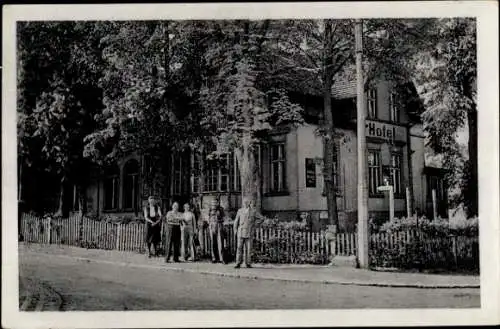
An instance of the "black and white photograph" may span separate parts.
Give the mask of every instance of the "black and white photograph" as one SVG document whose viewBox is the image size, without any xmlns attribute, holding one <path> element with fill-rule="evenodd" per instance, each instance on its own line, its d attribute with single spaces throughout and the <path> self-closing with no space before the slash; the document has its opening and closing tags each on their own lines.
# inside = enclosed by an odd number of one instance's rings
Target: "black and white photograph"
<svg viewBox="0 0 500 329">
<path fill-rule="evenodd" d="M 2 181 L 3 226 L 2 289 L 12 305 L 1 304 L 16 313 L 6 327 L 61 327 L 58 316 L 80 316 L 69 322 L 74 328 L 141 326 L 231 326 L 265 324 L 265 316 L 274 317 L 271 323 L 341 325 L 344 312 L 351 312 L 345 324 L 450 324 L 466 319 L 487 325 L 499 321 L 498 278 L 498 16 L 488 15 L 495 3 L 463 1 L 441 15 L 436 4 L 359 4 L 321 3 L 260 4 L 82 5 L 10 6 L 4 10 L 3 40 Z M 236 311 L 263 311 L 265 315 L 242 321 Z M 379 310 L 385 317 L 369 323 L 371 312 Z M 87 316 L 101 313 L 104 325 Z M 432 16 L 425 14 L 424 6 L 437 9 Z M 485 37 L 485 24 L 496 24 Z M 157 315 L 128 311 L 161 311 Z M 292 322 L 286 313 L 303 319 Z"/>
</svg>

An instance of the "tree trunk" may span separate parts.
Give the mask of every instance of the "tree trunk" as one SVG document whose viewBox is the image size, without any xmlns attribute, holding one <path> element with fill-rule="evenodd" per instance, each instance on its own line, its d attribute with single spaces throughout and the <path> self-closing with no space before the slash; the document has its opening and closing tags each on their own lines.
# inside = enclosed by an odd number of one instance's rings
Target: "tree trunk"
<svg viewBox="0 0 500 329">
<path fill-rule="evenodd" d="M 466 199 L 468 203 L 467 212 L 469 217 L 473 217 L 478 215 L 478 168 L 477 149 L 478 145 L 477 136 L 477 112 L 475 108 L 468 112 L 468 128 L 469 138 L 468 143 L 469 167 L 470 171 L 469 173 L 467 185 L 468 195 Z"/>
<path fill-rule="evenodd" d="M 468 217 L 473 217 L 478 215 L 478 144 L 477 135 L 478 131 L 477 120 L 477 109 L 473 94 L 473 82 L 469 79 L 464 79 L 462 87 L 465 96 L 472 101 L 472 108 L 469 109 L 467 113 L 468 139 L 468 172 L 466 172 L 466 180 L 464 188 L 465 189 L 464 196 L 466 207 L 466 212 Z"/>
<path fill-rule="evenodd" d="M 333 82 L 332 63 L 332 51 L 331 47 L 332 33 L 332 29 L 331 22 L 325 19 L 324 42 L 323 67 L 323 93 L 324 115 L 325 120 L 324 125 L 325 130 L 323 139 L 324 149 L 324 180 L 328 211 L 329 223 L 338 227 L 338 215 L 336 199 L 336 186 L 334 186 L 334 164 L 335 144 L 334 133 L 335 131 L 332 110 L 332 103 L 331 90 Z"/>
<path fill-rule="evenodd" d="M 204 183 L 205 185 L 205 160 L 206 162 L 205 151 L 203 145 L 200 148 L 199 152 L 195 155 L 198 156 L 199 162 L 199 171 L 200 169 L 199 176 L 199 191 L 200 199 L 199 197 L 200 207 L 200 215 L 203 208 L 204 203 L 203 197 L 203 193 L 205 188 Z"/>
<path fill-rule="evenodd" d="M 60 181 L 60 189 L 59 198 L 58 209 L 56 213 L 56 216 L 64 216 L 66 211 L 66 177 L 64 174 Z"/>
<path fill-rule="evenodd" d="M 407 127 L 407 151 L 408 173 L 408 187 L 410 196 L 409 200 L 409 204 L 408 208 L 410 209 L 410 214 L 408 215 L 413 215 L 414 201 L 413 179 L 413 173 L 412 154 L 413 152 L 411 146 L 411 140 L 410 127 Z"/>
<path fill-rule="evenodd" d="M 262 205 L 261 201 L 260 186 L 261 179 L 259 167 L 256 162 L 256 160 L 253 143 L 251 143 L 251 136 L 248 135 L 244 136 L 240 148 L 235 149 L 235 154 L 239 165 L 241 176 L 241 185 L 242 199 L 247 199 L 253 202 L 260 213 Z"/>
<path fill-rule="evenodd" d="M 19 164 L 18 184 L 18 201 L 21 201 L 22 199 L 22 185 L 23 187 L 22 180 L 23 162 L 22 158 L 18 158 Z"/>
</svg>

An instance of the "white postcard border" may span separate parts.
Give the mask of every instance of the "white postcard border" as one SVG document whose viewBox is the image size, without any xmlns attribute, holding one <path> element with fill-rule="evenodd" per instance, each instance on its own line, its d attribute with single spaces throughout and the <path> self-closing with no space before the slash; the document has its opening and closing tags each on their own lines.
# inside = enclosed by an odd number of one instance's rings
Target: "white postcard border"
<svg viewBox="0 0 500 329">
<path fill-rule="evenodd" d="M 414 2 L 302 3 L 255 3 L 117 5 L 51 5 L 5 6 L 3 18 L 2 151 L 2 325 L 9 328 L 38 328 L 159 327 L 306 326 L 372 326 L 493 324 L 499 323 L 500 233 L 498 153 L 499 149 L 498 54 L 498 4 L 492 1 L 428 2 Z M 478 47 L 479 195 L 480 217 L 481 309 L 443 309 L 379 310 L 371 309 L 349 310 L 205 311 L 173 311 L 151 312 L 134 311 L 120 312 L 66 312 L 20 313 L 18 309 L 18 286 L 17 209 L 16 85 L 15 22 L 26 20 L 118 20 L 135 19 L 139 20 L 156 19 L 297 18 L 309 17 L 320 18 L 434 17 L 454 17 L 459 16 L 478 17 Z"/>
</svg>

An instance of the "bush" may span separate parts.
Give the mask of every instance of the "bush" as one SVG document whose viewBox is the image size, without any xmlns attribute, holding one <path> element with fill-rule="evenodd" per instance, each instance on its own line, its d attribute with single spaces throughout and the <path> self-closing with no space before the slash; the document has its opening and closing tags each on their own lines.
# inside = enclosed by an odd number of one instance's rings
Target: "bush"
<svg viewBox="0 0 500 329">
<path fill-rule="evenodd" d="M 269 218 L 262 221 L 258 226 L 264 229 L 268 234 L 267 238 L 262 241 L 254 240 L 253 249 L 253 261 L 260 263 L 317 264 L 324 264 L 328 262 L 328 258 L 326 250 L 322 250 L 317 242 L 312 246 L 312 250 L 307 244 L 307 238 L 311 233 L 307 226 L 307 223 L 298 221 L 284 222 L 274 218 L 269 220 Z"/>
<path fill-rule="evenodd" d="M 306 221 L 299 221 L 295 220 L 291 221 L 282 221 L 276 218 L 265 218 L 257 223 L 257 227 L 267 228 L 272 229 L 291 230 L 298 231 L 310 231 Z"/>
<path fill-rule="evenodd" d="M 118 224 L 128 224 L 134 222 L 143 222 L 143 218 L 132 215 L 114 215 L 106 214 L 98 216 L 95 214 L 85 216 L 88 218 L 95 221 L 101 221 Z"/>
<path fill-rule="evenodd" d="M 398 232 L 410 230 L 417 230 L 428 234 L 439 235 L 443 235 L 478 236 L 478 218 L 464 219 L 466 218 L 451 219 L 449 220 L 440 218 L 435 220 L 429 220 L 424 216 L 420 218 L 396 218 L 392 221 L 386 222 L 379 228 L 379 232 Z"/>
<path fill-rule="evenodd" d="M 478 218 L 447 220 L 443 219 L 431 220 L 423 218 L 397 218 L 382 225 L 372 238 L 370 250 L 370 262 L 372 266 L 381 267 L 395 267 L 405 269 L 458 269 L 479 270 Z M 401 233 L 411 232 L 409 236 Z"/>
</svg>

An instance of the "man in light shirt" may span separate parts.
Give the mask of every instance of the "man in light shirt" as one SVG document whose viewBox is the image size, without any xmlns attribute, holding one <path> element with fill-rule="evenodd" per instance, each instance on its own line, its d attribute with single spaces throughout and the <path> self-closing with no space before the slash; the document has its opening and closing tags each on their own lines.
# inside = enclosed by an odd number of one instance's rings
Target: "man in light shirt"
<svg viewBox="0 0 500 329">
<path fill-rule="evenodd" d="M 190 258 L 193 262 L 195 258 L 194 245 L 194 237 L 196 225 L 196 221 L 194 213 L 190 210 L 190 205 L 186 203 L 184 206 L 184 210 L 183 217 L 181 223 L 181 245 L 182 255 L 185 262 Z"/>
<path fill-rule="evenodd" d="M 177 202 L 174 202 L 172 206 L 172 210 L 167 213 L 166 218 L 167 230 L 166 228 L 165 251 L 165 262 L 168 262 L 173 250 L 173 256 L 174 262 L 179 262 L 181 235 L 180 222 L 183 217 L 182 213 L 178 211 L 179 206 Z"/>
<path fill-rule="evenodd" d="M 234 223 L 234 231 L 236 236 L 237 244 L 236 264 L 235 268 L 240 268 L 243 260 L 244 260 L 246 267 L 251 268 L 251 252 L 252 246 L 253 232 L 255 217 L 255 210 L 251 207 L 251 203 L 249 199 L 243 199 L 243 207 L 239 209 L 236 215 Z"/>
</svg>

